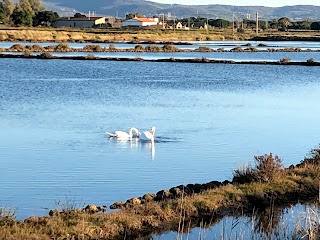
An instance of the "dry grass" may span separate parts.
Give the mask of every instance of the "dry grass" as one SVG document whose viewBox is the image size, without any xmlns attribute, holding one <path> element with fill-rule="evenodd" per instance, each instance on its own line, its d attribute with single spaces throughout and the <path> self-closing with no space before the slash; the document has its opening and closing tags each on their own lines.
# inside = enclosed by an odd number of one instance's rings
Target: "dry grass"
<svg viewBox="0 0 320 240">
<path fill-rule="evenodd" d="M 188 31 L 167 32 L 149 31 L 139 31 L 135 33 L 114 32 L 112 33 L 102 33 L 96 32 L 94 33 L 82 31 L 72 31 L 69 29 L 60 30 L 62 29 L 36 29 L 33 28 L 29 29 L 10 29 L 0 30 L 0 41 L 29 41 L 38 42 L 36 41 L 45 42 L 49 41 L 60 42 L 73 42 L 77 41 L 81 42 L 85 41 L 98 42 L 128 41 L 161 41 L 198 40 L 206 40 L 209 38 L 212 40 L 224 40 L 225 38 L 223 35 L 212 33 L 208 35 L 198 31 L 186 32 Z"/>
</svg>

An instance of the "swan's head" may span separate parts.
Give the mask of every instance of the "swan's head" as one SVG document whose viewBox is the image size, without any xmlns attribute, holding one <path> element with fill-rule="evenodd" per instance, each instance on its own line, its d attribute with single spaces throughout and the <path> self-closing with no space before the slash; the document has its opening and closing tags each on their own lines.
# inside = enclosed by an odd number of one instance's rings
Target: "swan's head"
<svg viewBox="0 0 320 240">
<path fill-rule="evenodd" d="M 133 128 L 130 128 L 129 134 L 132 135 L 132 132 L 135 132 L 136 136 L 136 137 L 140 137 L 141 134 L 137 128 L 131 127 Z"/>
<path fill-rule="evenodd" d="M 156 130 L 155 126 L 153 126 L 150 131 L 153 135 L 155 134 L 155 130 Z"/>
</svg>

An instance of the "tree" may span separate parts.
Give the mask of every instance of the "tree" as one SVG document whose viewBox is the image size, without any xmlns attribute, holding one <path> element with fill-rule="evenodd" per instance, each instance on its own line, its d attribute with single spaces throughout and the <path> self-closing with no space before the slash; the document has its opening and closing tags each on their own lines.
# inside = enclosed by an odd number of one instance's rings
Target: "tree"
<svg viewBox="0 0 320 240">
<path fill-rule="evenodd" d="M 39 26 L 37 25 L 47 26 L 51 26 L 53 22 L 59 18 L 59 17 L 58 13 L 50 11 L 39 11 L 41 12 L 36 12 L 36 13 L 33 19 L 33 26 Z"/>
<path fill-rule="evenodd" d="M 278 21 L 278 25 L 279 23 L 280 30 L 287 30 L 289 26 L 293 25 L 292 24 L 289 18 L 285 17 L 282 18 L 281 17 Z"/>
<path fill-rule="evenodd" d="M 12 0 L 3 0 L 3 8 L 5 12 L 6 16 L 6 18 L 4 22 L 7 23 L 10 21 L 10 17 L 13 12 L 14 8 L 14 4 L 13 4 Z"/>
<path fill-rule="evenodd" d="M 32 10 L 36 13 L 37 12 L 43 11 L 44 9 L 43 5 L 42 4 L 42 0 L 29 0 Z"/>
<path fill-rule="evenodd" d="M 80 13 L 77 13 L 73 16 L 76 18 L 83 18 L 87 16 Z"/>
<path fill-rule="evenodd" d="M 7 16 L 5 10 L 3 6 L 3 3 L 0 3 L 0 23 L 4 23 L 6 20 Z"/>
<path fill-rule="evenodd" d="M 313 30 L 320 30 L 320 22 L 312 22 L 310 27 L 312 31 Z"/>
<path fill-rule="evenodd" d="M 1 2 L 0 3 L 0 22 L 3 23 L 9 23 L 10 21 L 10 15 L 12 14 L 14 6 L 11 0 L 5 0 Z"/>
<path fill-rule="evenodd" d="M 141 17 L 142 16 L 138 13 L 130 13 L 126 15 L 126 19 L 132 19 Z"/>
<path fill-rule="evenodd" d="M 32 26 L 32 13 L 27 10 L 25 10 L 18 4 L 16 4 L 16 6 L 11 16 L 12 20 L 15 25 L 19 25 Z"/>
<path fill-rule="evenodd" d="M 208 21 L 209 25 L 216 27 L 223 28 L 225 28 L 232 25 L 233 24 L 229 21 L 222 19 L 211 19 Z"/>
<path fill-rule="evenodd" d="M 20 5 L 23 11 L 28 11 L 33 17 L 34 13 L 33 9 L 29 0 L 20 0 Z"/>
</svg>

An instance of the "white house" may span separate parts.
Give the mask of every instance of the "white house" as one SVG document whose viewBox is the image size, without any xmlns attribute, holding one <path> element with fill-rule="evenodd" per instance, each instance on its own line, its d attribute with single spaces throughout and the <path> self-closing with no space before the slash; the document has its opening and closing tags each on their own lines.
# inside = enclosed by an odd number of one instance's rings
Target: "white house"
<svg viewBox="0 0 320 240">
<path fill-rule="evenodd" d="M 150 18 L 134 18 L 132 19 L 128 19 L 122 22 L 122 27 L 138 27 L 153 26 L 158 24 L 158 19 Z"/>
<path fill-rule="evenodd" d="M 56 27 L 64 27 L 83 28 L 89 28 L 106 23 L 105 17 L 89 17 L 83 16 L 85 17 L 64 17 L 57 20 L 53 23 L 53 26 Z"/>
</svg>

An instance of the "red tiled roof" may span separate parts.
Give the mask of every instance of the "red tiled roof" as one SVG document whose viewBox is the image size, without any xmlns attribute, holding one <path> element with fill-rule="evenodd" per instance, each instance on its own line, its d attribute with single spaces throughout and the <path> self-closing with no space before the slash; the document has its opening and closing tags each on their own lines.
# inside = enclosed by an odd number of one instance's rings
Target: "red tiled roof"
<svg viewBox="0 0 320 240">
<path fill-rule="evenodd" d="M 154 22 L 156 21 L 146 18 L 134 18 L 134 20 L 136 20 L 140 22 Z"/>
</svg>

